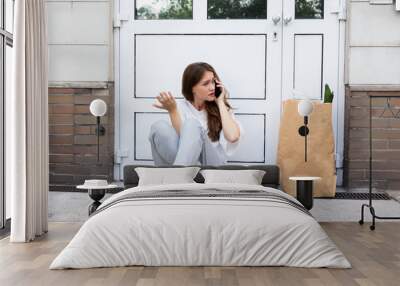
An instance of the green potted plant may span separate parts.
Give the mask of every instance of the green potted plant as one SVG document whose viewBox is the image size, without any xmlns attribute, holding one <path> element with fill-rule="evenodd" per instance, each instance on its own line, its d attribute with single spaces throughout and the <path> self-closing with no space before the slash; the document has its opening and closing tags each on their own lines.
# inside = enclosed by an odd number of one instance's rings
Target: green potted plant
<svg viewBox="0 0 400 286">
<path fill-rule="evenodd" d="M 325 84 L 324 98 L 323 103 L 332 103 L 333 101 L 334 94 L 330 88 L 328 84 Z"/>
</svg>

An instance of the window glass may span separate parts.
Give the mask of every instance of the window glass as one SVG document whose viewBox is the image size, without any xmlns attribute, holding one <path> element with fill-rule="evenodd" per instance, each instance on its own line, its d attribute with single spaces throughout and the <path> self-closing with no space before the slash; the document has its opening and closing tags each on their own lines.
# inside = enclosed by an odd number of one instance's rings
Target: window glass
<svg viewBox="0 0 400 286">
<path fill-rule="evenodd" d="M 5 15 L 6 13 L 5 20 L 6 20 L 5 27 L 8 32 L 13 33 L 13 24 L 14 16 L 13 18 L 14 12 L 14 0 L 5 0 Z"/>
<path fill-rule="evenodd" d="M 208 0 L 207 10 L 208 14 L 208 19 L 267 19 L 267 0 Z"/>
<path fill-rule="evenodd" d="M 13 62 L 12 49 L 13 48 L 8 45 L 4 45 L 6 46 L 6 57 L 5 61 L 6 65 L 5 70 L 5 96 L 6 98 L 10 98 L 11 94 L 12 74 Z M 5 192 L 6 192 L 5 197 L 6 198 L 5 209 L 6 219 L 10 218 L 11 216 L 11 189 L 6 187 Z"/>
<path fill-rule="evenodd" d="M 324 1 L 322 0 L 296 0 L 295 5 L 295 18 L 298 19 L 323 19 L 324 17 Z"/>
<path fill-rule="evenodd" d="M 135 19 L 140 20 L 170 19 L 192 19 L 192 11 L 193 9 L 192 0 L 136 0 L 135 7 Z"/>
<path fill-rule="evenodd" d="M 3 0 L 0 0 L 0 28 L 2 29 L 3 28 L 2 23 L 3 12 L 2 9 L 2 3 L 1 5 L 2 1 Z"/>
</svg>

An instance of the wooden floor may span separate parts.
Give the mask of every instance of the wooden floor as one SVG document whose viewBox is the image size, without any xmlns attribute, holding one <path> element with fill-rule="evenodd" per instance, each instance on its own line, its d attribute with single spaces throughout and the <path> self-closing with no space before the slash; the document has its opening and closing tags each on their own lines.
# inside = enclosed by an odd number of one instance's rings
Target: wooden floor
<svg viewBox="0 0 400 286">
<path fill-rule="evenodd" d="M 37 241 L 27 244 L 10 244 L 7 238 L 0 241 L 0 286 L 35 285 L 66 285 L 70 286 L 81 285 L 130 285 L 143 286 L 164 285 L 168 286 L 191 285 L 225 285 L 229 286 L 240 285 L 258 286 L 265 285 L 369 285 L 400 286 L 400 223 L 392 222 L 379 222 L 375 231 L 370 231 L 367 225 L 360 226 L 356 223 L 322 223 L 323 227 L 349 260 L 354 268 L 348 270 L 334 269 L 312 269 L 281 267 L 133 267 L 90 269 L 84 270 L 48 270 L 49 264 L 63 248 L 76 232 L 81 225 L 76 223 L 51 223 L 49 233 Z"/>
</svg>

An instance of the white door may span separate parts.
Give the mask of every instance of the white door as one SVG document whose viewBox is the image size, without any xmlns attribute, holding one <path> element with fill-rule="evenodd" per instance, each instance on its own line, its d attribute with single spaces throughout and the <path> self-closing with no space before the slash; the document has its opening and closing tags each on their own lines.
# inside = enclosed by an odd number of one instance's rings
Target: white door
<svg viewBox="0 0 400 286">
<path fill-rule="evenodd" d="M 343 104 L 344 90 L 343 65 L 340 53 L 344 47 L 344 33 L 340 29 L 341 25 L 339 21 L 343 16 L 340 7 L 340 0 L 284 0 L 283 4 L 282 23 L 283 27 L 282 54 L 282 100 L 290 98 L 308 98 L 322 101 L 326 83 L 334 93 L 333 110 L 333 125 L 336 142 L 337 168 L 341 167 L 341 163 L 343 148 L 343 131 L 344 109 Z"/>
<path fill-rule="evenodd" d="M 288 80 L 286 74 L 294 62 L 286 61 L 288 48 L 284 47 L 287 35 L 294 32 L 297 21 L 293 19 L 292 23 L 284 24 L 282 19 L 291 10 L 285 6 L 288 2 L 294 7 L 294 1 L 268 0 L 236 1 L 236 7 L 222 7 L 217 4 L 225 1 L 195 1 L 186 0 L 181 1 L 173 0 L 116 0 L 116 28 L 115 37 L 116 45 L 115 54 L 116 70 L 115 74 L 116 90 L 115 112 L 116 116 L 116 135 L 115 139 L 116 159 L 115 171 L 116 179 L 120 179 L 124 164 L 152 164 L 150 147 L 148 136 L 151 124 L 162 118 L 168 120 L 168 115 L 152 107 L 155 98 L 161 90 L 169 90 L 178 98 L 183 98 L 180 91 L 182 71 L 191 62 L 204 61 L 210 63 L 216 70 L 230 93 L 230 101 L 245 131 L 244 141 L 237 153 L 229 159 L 230 163 L 247 164 L 275 163 L 277 148 L 282 98 L 286 98 L 287 90 L 293 90 L 292 85 L 286 87 Z M 313 23 L 309 22 L 301 25 L 302 34 L 307 28 L 310 34 L 315 33 Z M 175 15 L 173 19 L 153 19 L 159 17 L 170 17 L 166 11 Z M 317 78 L 313 78 L 305 87 L 314 86 Z M 183 10 L 179 3 L 187 3 Z M 175 19 L 182 16 L 188 19 Z M 176 5 L 171 10 L 171 3 Z"/>
</svg>

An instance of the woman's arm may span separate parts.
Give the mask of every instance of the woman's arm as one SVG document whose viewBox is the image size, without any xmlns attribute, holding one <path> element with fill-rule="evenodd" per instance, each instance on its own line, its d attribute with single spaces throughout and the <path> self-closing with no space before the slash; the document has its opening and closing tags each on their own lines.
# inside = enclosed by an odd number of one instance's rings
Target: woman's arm
<svg viewBox="0 0 400 286">
<path fill-rule="evenodd" d="M 169 114 L 172 125 L 176 131 L 179 136 L 180 134 L 180 130 L 182 121 L 178 110 L 177 108 L 173 109 L 175 110 L 169 111 Z"/>
<path fill-rule="evenodd" d="M 234 119 L 233 118 L 227 107 L 223 101 L 217 101 L 217 103 L 220 113 L 221 117 L 222 127 L 223 133 L 227 141 L 233 143 L 240 139 L 240 129 L 238 125 Z"/>
<path fill-rule="evenodd" d="M 229 112 L 228 108 L 225 104 L 225 100 L 228 96 L 228 92 L 227 91 L 220 81 L 216 80 L 216 85 L 221 88 L 221 92 L 220 96 L 216 98 L 216 102 L 219 109 L 220 115 L 221 116 L 222 128 L 224 136 L 227 140 L 228 141 L 232 143 L 236 142 L 240 137 L 240 129 L 238 125 L 232 116 L 233 115 Z"/>
<path fill-rule="evenodd" d="M 174 98 L 170 92 L 161 92 L 159 96 L 157 96 L 157 100 L 159 101 L 152 105 L 157 108 L 167 110 L 169 114 L 172 125 L 176 131 L 178 135 L 180 134 L 180 130 L 182 121 L 178 110 L 176 102 Z"/>
</svg>

